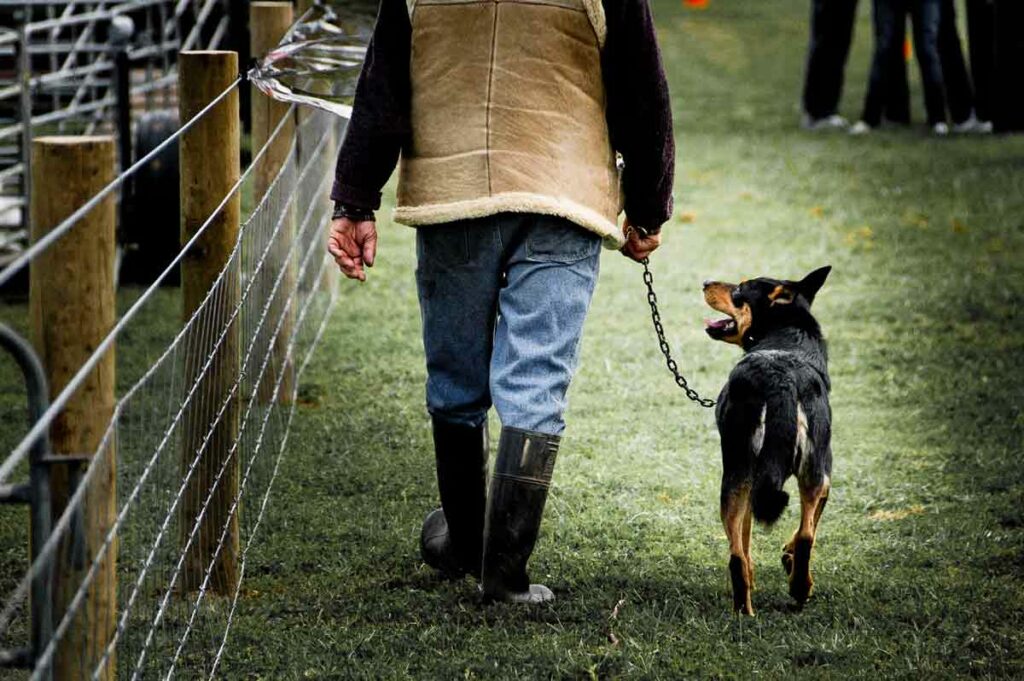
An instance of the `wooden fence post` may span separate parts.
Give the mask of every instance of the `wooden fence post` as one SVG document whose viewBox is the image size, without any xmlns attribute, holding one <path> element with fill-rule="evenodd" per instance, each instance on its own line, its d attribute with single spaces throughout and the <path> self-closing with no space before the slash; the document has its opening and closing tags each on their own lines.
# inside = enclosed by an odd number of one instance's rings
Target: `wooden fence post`
<svg viewBox="0 0 1024 681">
<path fill-rule="evenodd" d="M 339 271 L 331 256 L 326 251 L 326 245 L 330 230 L 334 203 L 327 196 L 317 198 L 328 203 L 326 223 L 323 227 L 321 240 L 313 245 L 324 250 L 323 257 L 329 260 L 323 271 L 319 281 L 315 284 L 318 290 L 328 296 L 332 295 L 339 282 Z M 316 115 L 330 115 L 331 119 L 327 133 L 329 137 L 324 149 L 320 176 L 334 176 L 335 166 L 337 153 L 338 137 L 337 133 L 338 127 L 333 114 L 327 114 L 318 111 Z"/>
<path fill-rule="evenodd" d="M 285 309 L 285 302 L 296 287 L 296 271 L 295 254 L 290 254 L 295 235 L 295 205 L 294 201 L 283 216 L 280 230 L 269 253 L 265 276 L 271 281 L 283 268 L 285 273 L 272 302 L 263 332 L 272 334 L 283 314 L 284 319 L 276 337 L 271 339 L 271 358 L 258 389 L 258 398 L 262 404 L 273 403 L 278 376 L 282 375 L 277 400 L 288 403 L 294 390 L 294 368 L 287 356 L 287 348 L 294 328 L 295 304 Z M 293 23 L 294 11 L 291 2 L 252 2 L 250 6 L 250 50 L 254 58 L 261 58 L 276 46 Z M 254 169 L 254 206 L 260 202 L 288 160 L 295 134 L 295 120 L 286 121 L 277 136 L 270 142 L 265 154 Z M 288 115 L 291 105 L 270 98 L 253 88 L 251 94 L 251 113 L 252 121 L 251 144 L 253 156 L 265 146 L 282 118 Z M 259 357 L 253 371 L 258 370 L 263 358 Z M 292 175 L 297 178 L 297 168 Z"/>
<path fill-rule="evenodd" d="M 180 526 L 183 546 L 197 522 L 200 528 L 186 552 L 182 587 L 188 591 L 199 590 L 208 567 L 213 564 L 208 589 L 219 594 L 233 594 L 239 580 L 239 509 L 230 512 L 239 490 L 239 458 L 234 448 L 239 435 L 240 321 L 237 317 L 222 336 L 223 326 L 240 303 L 240 258 L 233 255 L 240 228 L 240 200 L 237 191 L 221 210 L 182 262 L 183 319 L 190 320 L 225 267 L 225 275 L 218 285 L 222 288 L 196 320 L 185 360 L 185 386 L 200 385 L 185 413 L 182 436 L 182 472 L 187 472 L 198 455 L 198 463 L 189 481 L 181 507 Z M 240 175 L 239 96 L 237 87 L 181 137 L 179 150 L 181 187 L 181 244 L 193 238 L 238 181 Z M 178 97 L 181 121 L 188 121 L 234 82 L 238 73 L 237 53 L 221 51 L 180 52 Z M 215 562 L 214 556 L 224 528 L 228 530 Z M 219 474 L 221 478 L 215 490 L 210 489 Z M 201 329 L 213 324 L 212 332 Z"/>
<path fill-rule="evenodd" d="M 46 370 L 51 399 L 61 392 L 115 324 L 115 203 L 113 193 L 79 221 L 71 234 L 57 241 L 32 264 L 30 276 L 30 306 L 33 340 Z M 51 425 L 52 450 L 57 454 L 95 456 L 87 465 L 103 467 L 94 472 L 84 499 L 85 550 L 75 558 L 63 549 L 56 554 L 54 614 L 60 621 L 114 522 L 116 514 L 116 460 L 113 442 L 97 452 L 115 410 L 115 352 L 111 348 Z M 114 179 L 115 145 L 112 137 L 42 137 L 32 142 L 31 239 L 37 241 Z M 117 600 L 117 541 L 108 548 L 83 603 L 57 648 L 52 668 L 56 680 L 91 677 L 115 631 Z M 62 514 L 70 497 L 70 466 L 56 466 L 51 474 L 54 518 Z M 99 674 L 101 679 L 114 679 L 116 666 L 112 655 Z"/>
</svg>

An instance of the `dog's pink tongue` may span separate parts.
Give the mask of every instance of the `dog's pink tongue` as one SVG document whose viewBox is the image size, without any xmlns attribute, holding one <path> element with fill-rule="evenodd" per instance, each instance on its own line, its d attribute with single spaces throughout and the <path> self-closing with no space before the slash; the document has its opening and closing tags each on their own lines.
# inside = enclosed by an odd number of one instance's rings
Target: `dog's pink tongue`
<svg viewBox="0 0 1024 681">
<path fill-rule="evenodd" d="M 720 329 L 724 328 L 729 324 L 730 320 L 726 319 L 715 320 L 705 319 L 705 324 L 707 328 Z"/>
</svg>

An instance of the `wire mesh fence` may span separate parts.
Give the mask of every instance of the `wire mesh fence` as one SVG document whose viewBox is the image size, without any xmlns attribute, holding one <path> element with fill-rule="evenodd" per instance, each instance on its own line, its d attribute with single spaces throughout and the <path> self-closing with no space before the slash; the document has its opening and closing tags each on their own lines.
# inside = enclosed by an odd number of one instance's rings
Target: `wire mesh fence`
<svg viewBox="0 0 1024 681">
<path fill-rule="evenodd" d="M 128 678 L 213 677 L 241 596 L 247 551 L 256 538 L 286 446 L 300 377 L 322 332 L 335 294 L 335 273 L 321 242 L 330 213 L 329 188 L 335 145 L 345 121 L 320 110 L 302 115 L 285 162 L 265 193 L 248 211 L 226 264 L 207 293 L 180 324 L 167 324 L 167 314 L 183 314 L 180 292 L 148 288 L 129 307 L 111 333 L 114 338 L 154 332 L 154 355 L 132 366 L 117 366 L 133 378 L 113 404 L 96 452 L 82 452 L 91 462 L 53 470 L 53 530 L 27 571 L 0 603 L 0 648 L 10 648 L 28 635 L 29 595 L 34 579 L 60 577 L 53 596 L 53 635 L 39 651 L 30 678 Z M 251 166 L 232 191 L 251 197 Z M 0 484 L 18 470 L 16 462 L 0 471 Z M 162 318 L 161 332 L 149 331 L 145 321 Z M 291 133 L 292 128 L 278 125 L 271 137 Z M 176 262 L 192 257 L 187 244 Z M 96 354 L 113 351 L 101 345 Z"/>
</svg>

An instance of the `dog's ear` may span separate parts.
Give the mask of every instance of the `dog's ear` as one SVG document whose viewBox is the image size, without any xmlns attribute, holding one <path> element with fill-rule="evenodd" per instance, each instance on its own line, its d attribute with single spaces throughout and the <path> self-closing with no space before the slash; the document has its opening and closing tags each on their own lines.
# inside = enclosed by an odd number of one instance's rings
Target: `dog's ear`
<svg viewBox="0 0 1024 681">
<path fill-rule="evenodd" d="M 792 303 L 796 295 L 796 291 L 792 285 L 780 284 L 774 288 L 772 292 L 767 294 L 772 306 L 779 304 L 788 304 Z"/>
<path fill-rule="evenodd" d="M 815 270 L 809 274 L 796 284 L 796 289 L 805 297 L 809 304 L 812 304 L 816 295 L 824 284 L 832 268 L 828 265 Z"/>
</svg>

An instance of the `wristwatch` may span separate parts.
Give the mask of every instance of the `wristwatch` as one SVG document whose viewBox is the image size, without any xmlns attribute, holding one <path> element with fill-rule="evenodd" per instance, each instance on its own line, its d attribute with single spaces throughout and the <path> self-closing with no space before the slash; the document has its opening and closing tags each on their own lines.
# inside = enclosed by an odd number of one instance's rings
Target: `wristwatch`
<svg viewBox="0 0 1024 681">
<path fill-rule="evenodd" d="M 332 216 L 332 220 L 344 218 L 356 222 L 371 221 L 375 221 L 375 215 L 373 211 L 340 202 L 336 202 Z"/>
</svg>

